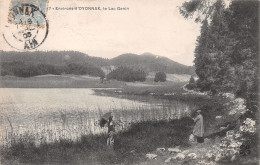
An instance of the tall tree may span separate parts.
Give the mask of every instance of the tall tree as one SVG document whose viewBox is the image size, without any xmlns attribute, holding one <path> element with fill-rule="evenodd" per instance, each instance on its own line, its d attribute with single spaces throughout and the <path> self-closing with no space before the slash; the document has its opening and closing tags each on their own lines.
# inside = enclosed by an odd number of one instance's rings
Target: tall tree
<svg viewBox="0 0 260 165">
<path fill-rule="evenodd" d="M 231 1 L 230 6 L 226 7 L 223 0 L 192 0 L 184 3 L 180 9 L 180 13 L 186 18 L 194 18 L 196 22 L 202 22 L 201 31 L 201 35 L 198 37 L 195 52 L 195 62 L 196 72 L 199 78 L 196 85 L 202 89 L 200 90 L 210 90 L 215 93 L 218 92 L 227 92 L 227 91 L 235 93 L 240 97 L 246 98 L 249 106 L 256 105 L 257 95 L 252 91 L 257 91 L 259 78 L 258 69 L 259 69 L 258 58 L 259 51 L 258 49 L 259 35 L 258 31 L 259 27 L 259 1 L 247 1 L 235 0 Z"/>
</svg>

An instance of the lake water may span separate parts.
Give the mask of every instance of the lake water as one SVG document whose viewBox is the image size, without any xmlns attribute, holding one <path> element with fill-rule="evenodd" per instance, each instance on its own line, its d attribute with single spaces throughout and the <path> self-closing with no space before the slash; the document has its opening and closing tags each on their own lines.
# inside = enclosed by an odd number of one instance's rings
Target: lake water
<svg viewBox="0 0 260 165">
<path fill-rule="evenodd" d="M 85 110 L 94 111 L 100 109 L 104 110 L 115 109 L 121 108 L 123 106 L 131 108 L 133 106 L 135 107 L 144 105 L 143 103 L 136 101 L 132 101 L 125 99 L 121 99 L 110 97 L 100 96 L 94 95 L 94 91 L 92 89 L 80 88 L 73 88 L 75 89 L 67 88 L 32 88 L 1 88 L 0 93 L 1 112 L 5 114 L 14 111 L 16 113 L 28 114 L 37 113 L 48 113 L 62 110 L 63 111 L 80 111 Z"/>
<path fill-rule="evenodd" d="M 165 105 L 156 104 L 111 97 L 94 95 L 94 91 L 92 89 L 80 88 L 0 88 L 0 124 L 1 128 L 0 137 L 4 143 L 9 143 L 13 137 L 20 138 L 24 136 L 33 136 L 36 140 L 53 141 L 62 138 L 78 139 L 82 134 L 99 133 L 103 133 L 107 130 L 100 127 L 98 123 L 101 115 L 109 111 L 113 112 L 115 121 L 122 123 L 118 126 L 123 129 L 129 125 L 130 123 L 142 120 L 155 120 L 162 119 L 179 118 L 189 112 L 189 106 L 183 103 L 176 102 L 172 101 L 171 104 Z"/>
</svg>

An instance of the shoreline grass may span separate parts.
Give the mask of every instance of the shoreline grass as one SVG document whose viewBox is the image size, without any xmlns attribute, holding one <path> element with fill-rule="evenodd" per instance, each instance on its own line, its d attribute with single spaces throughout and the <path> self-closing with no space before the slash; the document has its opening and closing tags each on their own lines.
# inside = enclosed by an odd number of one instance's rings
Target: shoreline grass
<svg viewBox="0 0 260 165">
<path fill-rule="evenodd" d="M 134 124 L 127 130 L 119 132 L 115 135 L 115 141 L 114 150 L 110 149 L 106 146 L 106 134 L 94 135 L 82 135 L 78 141 L 74 141 L 62 139 L 53 143 L 44 143 L 38 146 L 36 146 L 33 142 L 22 140 L 13 143 L 11 147 L 5 148 L 1 148 L 1 152 L 2 158 L 1 163 L 6 164 L 13 164 L 18 162 L 25 164 L 27 163 L 32 164 L 54 164 L 58 163 L 63 164 L 80 164 L 84 162 L 88 162 L 88 164 L 130 164 L 139 162 L 145 160 L 145 154 L 154 150 L 159 147 L 171 147 L 179 145 L 183 147 L 189 146 L 188 141 L 188 137 L 191 132 L 193 121 L 188 117 L 177 120 L 165 121 L 148 121 L 136 123 Z"/>
<path fill-rule="evenodd" d="M 47 142 L 47 143 L 55 141 L 61 138 L 65 138 L 69 140 L 76 140 L 83 134 L 98 134 L 106 132 L 105 129 L 100 127 L 99 124 L 100 116 L 106 112 L 101 109 L 97 111 L 83 111 L 63 112 L 61 111 L 50 113 L 33 116 L 29 117 L 34 120 L 24 120 L 28 117 L 25 115 L 21 115 L 18 118 L 24 122 L 22 123 L 13 119 L 9 119 L 2 118 L 2 130 L 0 130 L 0 137 L 2 145 L 10 145 L 14 141 L 28 137 L 36 142 L 36 144 Z M 184 104 L 175 102 L 174 106 L 165 104 L 162 104 L 162 106 L 151 105 L 147 104 L 140 107 L 133 107 L 129 109 L 126 107 L 122 106 L 121 109 L 112 109 L 109 111 L 113 112 L 114 120 L 120 124 L 116 127 L 118 131 L 127 129 L 133 123 L 148 121 L 155 121 L 162 120 L 167 121 L 179 118 L 186 116 L 189 116 L 189 105 Z M 20 129 L 20 125 L 24 125 L 22 129 Z"/>
</svg>

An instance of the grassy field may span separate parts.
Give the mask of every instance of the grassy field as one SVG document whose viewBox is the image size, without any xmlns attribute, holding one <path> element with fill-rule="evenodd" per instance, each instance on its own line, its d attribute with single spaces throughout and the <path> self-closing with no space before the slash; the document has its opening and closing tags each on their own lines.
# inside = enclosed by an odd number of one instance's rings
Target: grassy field
<svg viewBox="0 0 260 165">
<path fill-rule="evenodd" d="M 152 75 L 148 75 L 146 81 L 144 82 L 140 82 L 130 83 L 120 82 L 115 80 L 111 80 L 103 83 L 100 83 L 100 78 L 98 77 L 94 77 L 86 75 L 43 75 L 26 78 L 11 76 L 0 76 L 0 88 L 120 88 L 126 86 L 133 87 L 144 87 L 149 86 L 147 87 L 160 86 L 172 86 L 177 83 L 183 82 L 187 82 L 189 77 L 189 75 L 183 75 L 167 74 L 168 78 L 170 79 L 166 81 L 168 82 L 160 83 L 154 83 Z"/>
<path fill-rule="evenodd" d="M 169 74 L 169 79 L 167 82 L 163 83 L 157 83 L 153 82 L 153 79 L 150 74 L 145 82 L 126 83 L 113 80 L 104 83 L 100 83 L 100 81 L 99 77 L 94 77 L 86 75 L 45 75 L 37 76 L 26 78 L 11 76 L 0 76 L 0 88 L 118 88 L 126 86 L 138 86 L 136 87 L 148 86 L 152 87 L 153 86 L 165 86 L 172 85 L 179 82 L 187 82 L 188 76 L 189 75 L 179 75 Z"/>
<path fill-rule="evenodd" d="M 11 76 L 1 76 L 0 79 L 0 88 L 115 88 L 119 87 L 123 85 L 123 83 L 117 81 L 113 81 L 110 83 L 100 83 L 100 81 L 98 77 L 83 76 L 73 75 L 45 75 L 41 76 L 37 76 L 28 78 L 17 77 Z"/>
</svg>

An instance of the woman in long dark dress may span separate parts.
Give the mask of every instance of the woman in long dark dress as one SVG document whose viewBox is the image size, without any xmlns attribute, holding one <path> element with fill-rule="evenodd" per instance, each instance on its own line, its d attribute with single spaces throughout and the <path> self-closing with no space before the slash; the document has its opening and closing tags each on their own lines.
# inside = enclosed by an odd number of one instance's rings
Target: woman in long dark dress
<svg viewBox="0 0 260 165">
<path fill-rule="evenodd" d="M 201 113 L 201 110 L 198 110 L 197 112 L 197 116 L 193 119 L 195 123 L 194 129 L 193 130 L 193 134 L 195 138 L 195 140 L 198 140 L 196 141 L 200 143 L 204 142 L 204 137 L 203 139 L 204 133 L 204 124 L 203 117 Z"/>
</svg>

